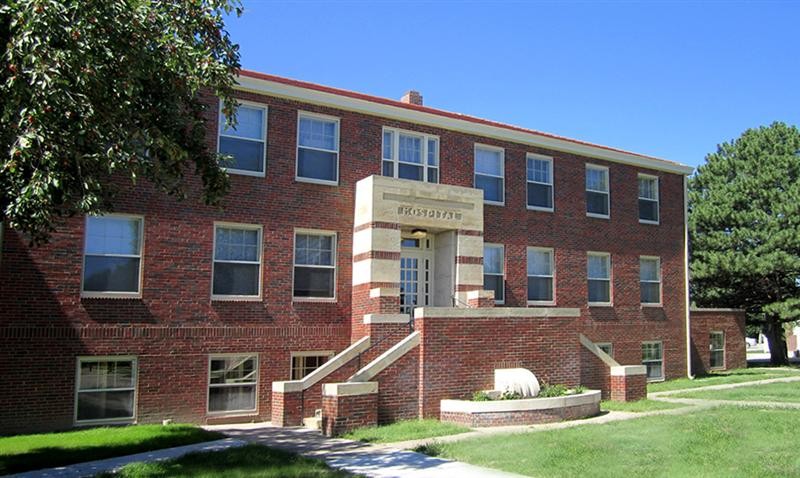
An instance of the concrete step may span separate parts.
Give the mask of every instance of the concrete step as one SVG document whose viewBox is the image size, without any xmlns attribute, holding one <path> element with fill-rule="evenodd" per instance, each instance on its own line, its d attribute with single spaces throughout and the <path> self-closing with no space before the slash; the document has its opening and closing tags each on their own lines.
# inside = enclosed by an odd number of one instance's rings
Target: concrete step
<svg viewBox="0 0 800 478">
<path fill-rule="evenodd" d="M 303 419 L 303 424 L 305 428 L 316 430 L 321 430 L 322 426 L 322 417 L 321 410 L 316 410 L 314 417 L 308 417 Z"/>
</svg>

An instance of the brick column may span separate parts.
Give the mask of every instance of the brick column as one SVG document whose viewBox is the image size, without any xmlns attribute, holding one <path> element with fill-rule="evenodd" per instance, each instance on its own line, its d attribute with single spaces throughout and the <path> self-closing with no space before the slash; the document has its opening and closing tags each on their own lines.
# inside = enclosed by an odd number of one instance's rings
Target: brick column
<svg viewBox="0 0 800 478">
<path fill-rule="evenodd" d="M 494 291 L 484 290 L 475 290 L 467 292 L 467 303 L 469 308 L 490 308 L 495 306 Z"/>
<path fill-rule="evenodd" d="M 377 425 L 378 407 L 378 382 L 348 382 L 344 383 L 325 384 L 323 388 L 322 417 L 322 429 L 324 434 L 329 437 L 341 435 L 356 428 Z"/>
<path fill-rule="evenodd" d="M 628 402 L 640 400 L 647 397 L 646 367 L 642 365 L 636 365 L 634 366 L 621 366 L 611 367 L 610 374 L 611 391 L 610 392 L 610 399 L 614 401 Z"/>
<path fill-rule="evenodd" d="M 303 423 L 303 400 L 302 383 L 299 381 L 286 381 L 282 382 L 273 382 L 271 401 L 271 423 L 276 426 L 282 427 L 295 426 L 301 426 Z"/>
</svg>

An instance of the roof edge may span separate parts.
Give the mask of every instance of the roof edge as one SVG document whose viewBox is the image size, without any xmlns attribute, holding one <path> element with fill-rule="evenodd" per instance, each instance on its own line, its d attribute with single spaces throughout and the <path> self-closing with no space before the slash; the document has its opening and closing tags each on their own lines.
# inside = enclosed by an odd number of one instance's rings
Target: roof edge
<svg viewBox="0 0 800 478">
<path fill-rule="evenodd" d="M 610 147 L 475 117 L 389 99 L 248 70 L 240 70 L 237 89 L 286 98 L 408 122 L 415 123 L 518 143 L 527 144 L 553 150 L 577 154 L 594 158 L 677 174 L 688 175 L 694 171 L 693 167 L 679 163 Z"/>
</svg>

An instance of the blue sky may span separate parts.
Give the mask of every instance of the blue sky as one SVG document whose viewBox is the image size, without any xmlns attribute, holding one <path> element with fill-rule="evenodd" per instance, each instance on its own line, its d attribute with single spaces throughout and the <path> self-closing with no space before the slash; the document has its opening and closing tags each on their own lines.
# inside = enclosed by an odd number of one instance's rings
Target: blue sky
<svg viewBox="0 0 800 478">
<path fill-rule="evenodd" d="M 745 129 L 777 121 L 800 125 L 800 2 L 463 2 L 313 1 L 297 2 L 244 0 L 245 15 L 227 19 L 232 39 L 241 45 L 242 64 L 245 68 L 396 99 L 409 89 L 421 90 L 426 105 L 648 154 L 696 166 L 721 142 L 735 138 Z"/>
</svg>

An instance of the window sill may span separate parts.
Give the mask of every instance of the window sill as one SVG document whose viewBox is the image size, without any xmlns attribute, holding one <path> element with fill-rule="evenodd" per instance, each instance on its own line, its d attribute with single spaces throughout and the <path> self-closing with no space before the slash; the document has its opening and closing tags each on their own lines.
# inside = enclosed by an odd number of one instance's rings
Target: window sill
<svg viewBox="0 0 800 478">
<path fill-rule="evenodd" d="M 527 301 L 527 306 L 529 307 L 536 306 L 534 307 L 549 306 L 555 306 L 557 302 L 553 301 Z"/>
<path fill-rule="evenodd" d="M 663 308 L 663 304 L 661 303 L 642 303 L 640 304 L 641 308 Z"/>
<path fill-rule="evenodd" d="M 223 296 L 211 295 L 211 302 L 261 302 L 263 297 L 257 296 Z"/>
<path fill-rule="evenodd" d="M 100 419 L 98 420 L 82 420 L 80 421 L 76 420 L 73 422 L 75 427 L 84 427 L 102 425 L 128 425 L 136 423 L 136 417 L 130 417 L 128 418 Z"/>
<path fill-rule="evenodd" d="M 554 208 L 550 208 L 534 206 L 527 205 L 526 208 L 527 210 L 532 211 L 547 212 L 552 213 L 554 212 Z"/>
<path fill-rule="evenodd" d="M 108 292 L 82 292 L 80 296 L 82 300 L 83 299 L 128 299 L 139 300 L 143 298 L 141 293 Z"/>
<path fill-rule="evenodd" d="M 339 184 L 338 180 L 336 181 L 324 180 L 309 178 L 307 178 L 296 176 L 295 179 L 296 182 L 301 183 L 313 184 L 329 186 L 338 186 Z"/>
<path fill-rule="evenodd" d="M 586 215 L 587 217 L 599 219 L 604 219 L 608 220 L 610 219 L 610 215 L 604 215 L 600 214 L 592 213 L 587 212 Z"/>
<path fill-rule="evenodd" d="M 309 297 L 293 297 L 292 300 L 293 303 L 336 303 L 337 301 L 336 297 L 331 298 L 319 297 L 321 298 Z"/>
<path fill-rule="evenodd" d="M 593 308 L 609 308 L 613 307 L 613 303 L 588 302 L 588 307 Z"/>
<path fill-rule="evenodd" d="M 488 205 L 499 206 L 505 206 L 505 202 L 492 201 L 488 200 L 484 200 L 484 204 Z"/>
<path fill-rule="evenodd" d="M 660 222 L 658 221 L 652 221 L 639 219 L 639 223 L 645 225 L 652 225 L 656 226 L 660 225 Z"/>
<path fill-rule="evenodd" d="M 231 411 L 213 412 L 207 411 L 207 416 L 213 418 L 226 418 L 247 417 L 251 417 L 258 414 L 258 409 L 252 410 L 243 410 Z"/>
<path fill-rule="evenodd" d="M 663 377 L 658 378 L 646 379 L 647 383 L 649 383 L 664 382 L 665 380 L 666 379 Z"/>
<path fill-rule="evenodd" d="M 258 177 L 265 178 L 265 172 L 253 171 L 247 170 L 243 170 L 228 168 L 221 168 L 230 174 L 235 175 Z"/>
</svg>

